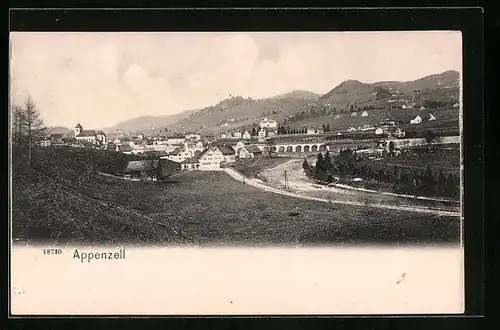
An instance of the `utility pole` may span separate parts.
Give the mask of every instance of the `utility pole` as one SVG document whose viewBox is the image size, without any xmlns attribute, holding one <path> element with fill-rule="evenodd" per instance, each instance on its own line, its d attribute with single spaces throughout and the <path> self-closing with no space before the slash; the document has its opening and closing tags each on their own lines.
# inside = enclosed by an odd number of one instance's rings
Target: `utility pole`
<svg viewBox="0 0 500 330">
<path fill-rule="evenodd" d="M 286 171 L 284 171 L 285 181 L 285 190 L 289 189 L 288 188 L 288 182 L 287 175 Z"/>
</svg>

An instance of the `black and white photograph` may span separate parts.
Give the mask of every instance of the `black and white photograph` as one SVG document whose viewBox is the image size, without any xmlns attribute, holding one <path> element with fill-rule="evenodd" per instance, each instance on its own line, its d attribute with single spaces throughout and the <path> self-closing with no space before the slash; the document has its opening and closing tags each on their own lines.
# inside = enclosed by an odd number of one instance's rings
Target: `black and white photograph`
<svg viewBox="0 0 500 330">
<path fill-rule="evenodd" d="M 91 267 L 114 267 L 128 258 L 141 258 L 135 251 L 146 248 L 171 249 L 188 261 L 188 250 L 267 248 L 324 251 L 353 248 L 369 251 L 380 249 L 388 252 L 376 260 L 362 255 L 335 267 L 346 267 L 343 279 L 358 275 L 352 263 L 374 261 L 373 272 L 394 271 L 390 283 L 398 289 L 417 276 L 392 261 L 390 251 L 418 247 L 429 249 L 462 249 L 462 74 L 462 37 L 460 31 L 397 31 L 241 32 L 12 32 L 10 36 L 10 110 L 11 238 L 14 249 L 40 247 L 44 258 L 65 258 L 97 282 L 97 275 L 88 275 Z M 447 282 L 452 288 L 433 300 L 437 307 L 444 298 L 454 300 L 451 309 L 459 311 L 463 303 L 463 255 L 443 266 L 454 278 L 425 280 Z M 239 300 L 227 298 L 230 312 L 250 312 Z M 304 302 L 283 312 L 295 313 L 308 304 Z M 371 299 L 367 312 L 381 312 Z M 426 266 L 413 265 L 425 278 Z M 13 294 L 21 297 L 27 289 L 19 287 Z M 243 251 L 236 259 L 253 258 Z M 439 262 L 430 264 L 435 274 L 440 266 Z"/>
<path fill-rule="evenodd" d="M 460 33 L 449 32 L 368 32 L 356 33 L 16 33 L 12 37 L 12 238 L 16 244 L 53 243 L 57 244 L 208 245 L 460 244 Z"/>
</svg>

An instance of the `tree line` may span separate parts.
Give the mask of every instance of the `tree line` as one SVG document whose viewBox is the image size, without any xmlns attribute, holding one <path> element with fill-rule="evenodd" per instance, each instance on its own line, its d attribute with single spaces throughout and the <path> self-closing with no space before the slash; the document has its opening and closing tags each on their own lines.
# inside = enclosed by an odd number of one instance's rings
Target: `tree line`
<svg viewBox="0 0 500 330">
<path fill-rule="evenodd" d="M 303 165 L 303 169 L 308 177 L 325 182 L 333 182 L 334 176 L 345 177 L 357 177 L 367 180 L 372 180 L 383 183 L 390 184 L 393 192 L 403 194 L 408 194 L 420 196 L 458 197 L 460 193 L 460 181 L 457 175 L 449 173 L 444 173 L 442 168 L 437 176 L 433 172 L 429 164 L 424 172 L 417 169 L 410 169 L 394 165 L 392 169 L 386 168 L 377 168 L 363 161 L 363 156 L 359 155 L 354 151 L 348 149 L 340 151 L 339 155 L 331 157 L 328 151 L 323 155 L 319 152 L 315 166 L 310 165 L 305 158 Z"/>
<path fill-rule="evenodd" d="M 47 129 L 44 124 L 39 111 L 31 97 L 28 97 L 22 105 L 14 105 L 12 109 L 12 141 L 13 145 L 22 146 L 27 146 L 28 150 L 28 165 L 31 165 L 32 157 L 32 149 L 35 143 L 39 141 L 45 137 L 47 133 Z"/>
</svg>

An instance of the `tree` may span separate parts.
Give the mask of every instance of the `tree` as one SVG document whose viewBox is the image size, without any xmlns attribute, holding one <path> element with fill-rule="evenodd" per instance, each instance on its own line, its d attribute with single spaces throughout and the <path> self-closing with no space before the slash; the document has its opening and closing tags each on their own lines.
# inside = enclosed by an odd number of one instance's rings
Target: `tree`
<svg viewBox="0 0 500 330">
<path fill-rule="evenodd" d="M 273 152 L 272 150 L 275 146 L 275 140 L 273 138 L 269 138 L 271 139 L 266 140 L 266 145 L 268 149 L 269 157 L 272 158 L 272 152 Z"/>
<path fill-rule="evenodd" d="M 15 143 L 26 145 L 28 146 L 28 166 L 31 166 L 32 156 L 32 149 L 33 145 L 47 134 L 46 128 L 43 123 L 40 113 L 37 108 L 31 97 L 28 97 L 24 103 L 24 107 L 20 106 L 13 106 L 14 132 Z"/>
<path fill-rule="evenodd" d="M 393 141 L 390 141 L 389 146 L 389 155 L 392 156 L 394 155 L 394 152 L 395 146 Z"/>
<path fill-rule="evenodd" d="M 159 176 L 159 172 L 161 169 L 160 161 L 158 155 L 153 151 L 146 151 L 144 152 L 145 158 L 143 161 L 145 165 L 145 170 L 152 182 L 154 179 L 154 177 L 158 178 Z"/>
<path fill-rule="evenodd" d="M 255 127 L 252 127 L 251 136 L 256 136 L 257 134 Z"/>
<path fill-rule="evenodd" d="M 328 150 L 323 157 L 324 169 L 327 173 L 332 174 L 331 172 L 333 168 L 333 166 L 332 161 Z"/>
<path fill-rule="evenodd" d="M 443 169 L 441 168 L 438 178 L 437 187 L 438 194 L 441 196 L 445 195 L 446 193 L 445 188 L 446 190 L 446 181 L 447 183 L 446 177 L 443 172 Z"/>
<path fill-rule="evenodd" d="M 330 127 L 329 122 L 326 126 L 325 131 L 326 132 L 330 132 Z"/>
<path fill-rule="evenodd" d="M 427 195 L 434 195 L 435 179 L 431 169 L 430 165 L 427 165 L 426 171 L 422 179 L 423 191 L 421 191 Z"/>
<path fill-rule="evenodd" d="M 12 113 L 12 132 L 13 136 L 12 136 L 14 144 L 20 145 L 25 143 L 25 112 L 22 106 L 14 105 Z"/>
<path fill-rule="evenodd" d="M 431 149 L 431 145 L 434 141 L 436 138 L 436 134 L 430 130 L 426 132 L 425 137 L 426 143 L 428 144 L 429 152 Z"/>
</svg>

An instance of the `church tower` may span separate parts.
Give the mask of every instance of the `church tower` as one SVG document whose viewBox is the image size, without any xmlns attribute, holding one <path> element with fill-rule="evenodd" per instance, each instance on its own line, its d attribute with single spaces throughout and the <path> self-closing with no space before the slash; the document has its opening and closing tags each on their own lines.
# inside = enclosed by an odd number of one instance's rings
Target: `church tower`
<svg viewBox="0 0 500 330">
<path fill-rule="evenodd" d="M 83 127 L 78 123 L 75 127 L 74 129 L 75 137 L 79 135 L 83 130 Z"/>
</svg>

